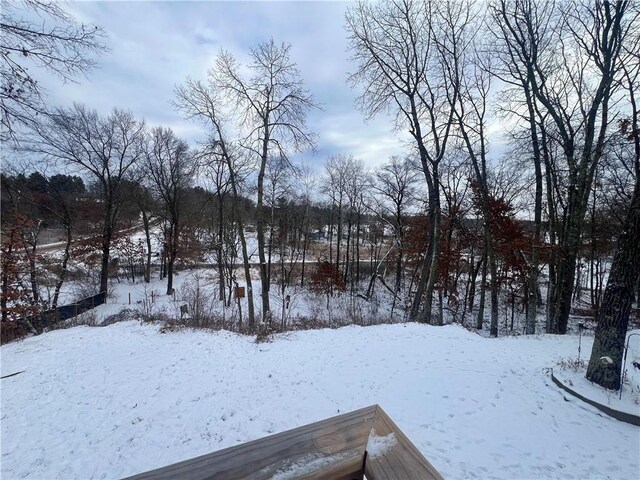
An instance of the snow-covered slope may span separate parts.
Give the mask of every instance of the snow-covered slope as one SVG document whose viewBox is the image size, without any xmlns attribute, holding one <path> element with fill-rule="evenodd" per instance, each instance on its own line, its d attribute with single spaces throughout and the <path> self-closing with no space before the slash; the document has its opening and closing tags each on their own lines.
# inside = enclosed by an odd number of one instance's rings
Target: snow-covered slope
<svg viewBox="0 0 640 480">
<path fill-rule="evenodd" d="M 24 370 L 21 374 L 2 380 L 2 478 L 114 478 L 134 474 L 378 402 L 446 478 L 588 478 L 637 479 L 640 474 L 640 429 L 605 416 L 576 400 L 567 401 L 543 370 L 577 351 L 577 337 L 549 336 L 485 339 L 456 326 L 434 327 L 412 324 L 299 332 L 281 336 L 271 343 L 257 344 L 250 338 L 224 332 L 185 331 L 160 335 L 156 326 L 127 322 L 101 328 L 82 327 L 54 332 L 2 347 L 2 375 Z M 583 352 L 590 350 L 590 340 L 583 339 Z"/>
</svg>

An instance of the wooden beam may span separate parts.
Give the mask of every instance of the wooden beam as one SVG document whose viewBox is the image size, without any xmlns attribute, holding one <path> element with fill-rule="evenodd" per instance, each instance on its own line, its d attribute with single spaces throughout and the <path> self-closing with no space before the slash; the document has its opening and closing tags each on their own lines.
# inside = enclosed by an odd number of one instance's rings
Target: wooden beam
<svg viewBox="0 0 640 480">
<path fill-rule="evenodd" d="M 150 480 L 179 479 L 202 480 L 208 479 L 239 480 L 294 479 L 317 480 L 361 480 L 365 474 L 369 480 L 387 480 L 406 479 L 439 480 L 444 479 L 380 407 L 375 405 L 359 410 L 205 455 L 130 477 L 126 480 Z"/>
<path fill-rule="evenodd" d="M 374 422 L 368 442 L 365 464 L 365 474 L 368 480 L 385 480 L 408 479 L 435 480 L 444 480 L 442 477 L 384 411 L 378 406 L 376 412 Z"/>
<path fill-rule="evenodd" d="M 277 478 L 317 480 L 329 478 L 347 480 L 362 479 L 366 445 L 373 422 L 377 407 L 371 406 L 335 417 L 181 462 L 151 471 L 133 476 L 127 480 L 151 479 L 156 480 L 175 478 L 197 480 L 214 479 L 235 480 L 246 479 L 259 480 Z"/>
</svg>

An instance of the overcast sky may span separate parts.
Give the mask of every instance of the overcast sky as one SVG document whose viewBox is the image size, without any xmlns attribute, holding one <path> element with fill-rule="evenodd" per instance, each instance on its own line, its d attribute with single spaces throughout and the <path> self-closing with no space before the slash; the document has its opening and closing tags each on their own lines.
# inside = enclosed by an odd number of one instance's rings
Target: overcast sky
<svg viewBox="0 0 640 480">
<path fill-rule="evenodd" d="M 348 2 L 256 2 L 172 1 L 134 2 L 104 1 L 99 2 L 74 2 L 67 5 L 68 10 L 81 22 L 102 25 L 108 36 L 106 43 L 111 50 L 98 59 L 99 68 L 77 84 L 62 84 L 53 78 L 43 78 L 42 84 L 48 89 L 48 101 L 55 105 L 69 105 L 73 102 L 83 103 L 105 114 L 115 107 L 128 109 L 151 124 L 171 127 L 180 136 L 192 143 L 204 138 L 204 128 L 196 122 L 183 119 L 171 105 L 174 87 L 189 77 L 204 80 L 216 54 L 221 49 L 230 50 L 239 60 L 245 60 L 250 47 L 273 38 L 277 42 L 289 42 L 292 46 L 291 55 L 299 67 L 306 86 L 323 109 L 311 113 L 308 126 L 319 135 L 317 153 L 305 152 L 297 158 L 318 169 L 330 154 L 341 153 L 352 154 L 371 166 L 380 165 L 392 155 L 404 155 L 407 151 L 408 133 L 394 132 L 392 119 L 381 116 L 367 123 L 353 104 L 359 92 L 347 86 L 346 79 L 353 66 L 350 62 L 344 20 Z M 494 139 L 494 154 L 502 150 L 498 133 L 501 129 L 497 125 L 489 125 Z"/>
<path fill-rule="evenodd" d="M 108 35 L 106 42 L 111 51 L 98 59 L 99 67 L 77 84 L 62 84 L 54 79 L 44 79 L 50 104 L 69 105 L 73 102 L 83 103 L 106 114 L 114 107 L 128 109 L 152 125 L 170 126 L 180 136 L 193 143 L 204 137 L 204 131 L 200 124 L 185 119 L 171 106 L 174 86 L 189 77 L 204 80 L 217 52 L 222 48 L 231 51 L 238 59 L 245 60 L 249 48 L 272 38 L 277 42 L 289 42 L 292 46 L 291 55 L 299 67 L 306 86 L 322 109 L 311 113 L 308 126 L 318 134 L 318 152 L 305 152 L 299 158 L 312 166 L 320 167 L 331 153 L 352 154 L 373 166 L 386 161 L 390 155 L 405 153 L 406 133 L 393 132 L 391 119 L 382 117 L 367 123 L 353 104 L 358 92 L 347 86 L 346 79 L 351 68 L 343 16 L 349 3 L 336 2 L 110 2 L 72 2 L 67 8 L 80 22 L 102 25 Z"/>
</svg>

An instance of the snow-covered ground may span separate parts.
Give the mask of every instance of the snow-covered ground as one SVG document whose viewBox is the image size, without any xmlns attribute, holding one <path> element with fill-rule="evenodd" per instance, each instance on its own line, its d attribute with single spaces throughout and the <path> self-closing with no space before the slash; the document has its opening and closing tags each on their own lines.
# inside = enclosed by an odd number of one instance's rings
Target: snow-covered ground
<svg viewBox="0 0 640 480">
<path fill-rule="evenodd" d="M 636 368 L 633 367 L 631 361 L 627 361 L 625 384 L 620 395 L 619 391 L 615 392 L 604 388 L 586 379 L 586 367 L 582 367 L 578 369 L 569 368 L 561 369 L 554 369 L 554 376 L 566 386 L 586 398 L 618 411 L 629 413 L 635 415 L 640 415 L 640 393 L 638 390 L 639 381 Z"/>
<path fill-rule="evenodd" d="M 149 284 L 145 284 L 140 277 L 134 285 L 128 280 L 110 282 L 109 293 L 106 304 L 99 306 L 89 313 L 95 317 L 98 324 L 124 309 L 129 309 L 147 314 L 168 316 L 176 319 L 180 318 L 180 305 L 187 305 L 192 309 L 196 288 L 201 292 L 199 302 L 204 310 L 219 317 L 229 319 L 238 317 L 237 301 L 234 297 L 230 307 L 224 307 L 222 302 L 218 300 L 218 271 L 211 268 L 198 268 L 190 270 L 179 270 L 174 277 L 175 296 L 166 295 L 167 279 L 161 280 L 154 276 Z M 273 286 L 270 293 L 273 321 L 280 326 L 283 322 L 287 325 L 310 323 L 335 326 L 355 323 L 362 324 L 398 322 L 403 320 L 404 312 L 398 307 L 391 318 L 392 297 L 381 285 L 374 290 L 370 299 L 337 293 L 327 301 L 327 296 L 301 287 L 297 283 L 282 292 L 278 285 Z M 261 288 L 258 268 L 251 268 L 253 294 L 256 316 L 260 316 L 261 306 L 260 302 Z M 247 321 L 248 300 L 246 296 L 240 300 L 242 308 L 243 322 Z M 242 268 L 238 267 L 236 270 L 238 286 L 246 287 Z M 153 303 L 149 304 L 153 292 Z"/>
<path fill-rule="evenodd" d="M 516 479 L 560 478 L 637 479 L 640 475 L 640 428 L 617 421 L 562 393 L 550 380 L 546 368 L 577 353 L 577 336 L 541 336 L 486 339 L 457 326 L 433 327 L 415 323 L 307 331 L 279 335 L 273 342 L 257 344 L 252 338 L 229 333 L 185 330 L 161 335 L 157 326 L 130 321 L 99 328 L 82 327 L 55 331 L 1 347 L 1 375 L 24 372 L 2 380 L 2 478 L 116 478 L 148 470 L 376 403 L 381 405 L 445 478 L 493 478 Z M 591 340 L 582 338 L 583 351 L 589 351 Z"/>
</svg>

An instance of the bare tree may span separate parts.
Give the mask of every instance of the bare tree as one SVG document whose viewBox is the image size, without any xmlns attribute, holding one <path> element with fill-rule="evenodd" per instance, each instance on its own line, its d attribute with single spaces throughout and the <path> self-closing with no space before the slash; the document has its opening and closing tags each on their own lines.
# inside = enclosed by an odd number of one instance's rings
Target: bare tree
<svg viewBox="0 0 640 480">
<path fill-rule="evenodd" d="M 487 122 L 488 99 L 491 88 L 491 77 L 486 66 L 486 58 L 479 52 L 479 38 L 482 30 L 482 17 L 470 2 L 459 2 L 454 5 L 447 1 L 446 8 L 447 13 L 443 21 L 444 41 L 438 39 L 436 43 L 449 68 L 447 72 L 449 88 L 458 128 L 456 132 L 461 138 L 471 162 L 475 182 L 479 194 L 484 222 L 484 246 L 490 274 L 491 308 L 490 336 L 498 336 L 498 284 L 497 265 L 490 219 L 491 215 L 489 202 Z M 480 308 L 477 325 L 481 328 L 483 312 Z"/>
<path fill-rule="evenodd" d="M 440 247 L 440 224 L 441 220 L 440 199 L 439 165 L 445 153 L 453 124 L 453 113 L 444 74 L 447 67 L 434 45 L 434 39 L 440 35 L 442 15 L 436 3 L 408 0 L 397 0 L 378 3 L 359 2 L 347 11 L 346 20 L 352 56 L 357 67 L 350 77 L 352 85 L 362 85 L 363 92 L 358 100 L 360 109 L 370 118 L 387 111 L 394 112 L 397 128 L 407 128 L 415 144 L 428 188 L 429 204 L 428 217 L 429 241 L 410 317 L 430 322 L 433 292 L 438 274 L 438 262 Z"/>
<path fill-rule="evenodd" d="M 101 42 L 104 35 L 100 26 L 78 24 L 73 17 L 64 10 L 58 1 L 46 0 L 25 0 L 17 2 L 3 0 L 1 4 L 0 21 L 0 74 L 2 78 L 2 86 L 0 90 L 1 126 L 0 141 L 17 140 L 16 129 L 19 125 L 32 126 L 38 121 L 37 117 L 47 111 L 43 98 L 43 88 L 33 75 L 30 67 L 35 65 L 53 74 L 66 82 L 71 81 L 92 69 L 96 65 L 91 55 L 106 50 Z"/>
<path fill-rule="evenodd" d="M 100 292 L 107 292 L 111 243 L 114 235 L 117 231 L 121 210 L 127 196 L 123 186 L 133 167 L 143 156 L 144 122 L 136 120 L 131 113 L 116 109 L 107 117 L 102 117 L 82 105 L 76 104 L 70 109 L 59 108 L 47 116 L 46 121 L 37 126 L 25 148 L 34 153 L 43 155 L 49 159 L 62 162 L 71 168 L 92 177 L 96 182 L 102 202 L 103 216 L 101 242 L 102 251 L 100 281 Z"/>
<path fill-rule="evenodd" d="M 173 280 L 175 263 L 180 246 L 182 223 L 184 214 L 186 189 L 192 184 L 197 165 L 195 157 L 190 151 L 187 143 L 176 137 L 171 129 L 156 127 L 151 132 L 144 159 L 144 168 L 151 180 L 152 189 L 162 206 L 161 214 L 167 222 L 167 239 L 165 249 L 167 260 L 167 295 L 171 295 L 173 291 Z"/>
<path fill-rule="evenodd" d="M 142 224 L 145 235 L 145 242 L 146 256 L 144 264 L 144 279 L 145 283 L 150 283 L 151 277 L 152 243 L 151 226 L 158 219 L 158 207 L 156 199 L 154 199 L 147 185 L 149 184 L 147 173 L 142 161 L 134 175 L 134 181 L 138 183 L 134 187 L 133 185 L 130 194 L 133 201 L 137 207 L 142 218 Z"/>
<path fill-rule="evenodd" d="M 358 159 L 353 159 L 348 166 L 346 180 L 347 217 L 346 220 L 346 240 L 344 279 L 345 283 L 350 279 L 351 292 L 354 293 L 356 285 L 360 278 L 360 249 L 361 227 L 362 219 L 364 208 L 364 195 L 365 189 L 368 183 L 368 173 L 365 169 L 364 163 Z"/>
<path fill-rule="evenodd" d="M 324 182 L 322 189 L 329 201 L 329 205 L 331 210 L 331 223 L 329 226 L 330 245 L 329 262 L 332 262 L 333 252 L 333 240 L 334 230 L 336 233 L 336 270 L 340 272 L 341 251 L 344 223 L 344 213 L 346 201 L 347 177 L 347 173 L 350 163 L 353 162 L 353 157 L 343 154 L 330 156 L 325 165 L 325 173 Z"/>
<path fill-rule="evenodd" d="M 466 299 L 471 295 L 475 295 L 475 284 L 477 267 L 474 271 L 475 254 L 473 237 L 468 230 L 466 220 L 472 205 L 468 198 L 468 193 L 470 189 L 470 168 L 465 150 L 461 148 L 455 150 L 451 148 L 445 158 L 442 167 L 442 190 L 444 203 L 443 214 L 443 252 L 441 256 L 442 270 L 440 276 L 442 282 L 441 290 L 449 305 L 453 307 L 453 312 L 457 317 L 460 295 L 458 289 L 458 283 L 466 269 L 468 271 L 467 280 L 463 297 L 460 321 L 464 325 L 466 314 L 467 304 Z M 466 249 L 469 254 L 465 263 L 462 253 Z"/>
<path fill-rule="evenodd" d="M 535 98 L 538 118 L 548 118 L 551 126 L 552 141 L 558 143 L 567 173 L 563 205 L 563 219 L 558 241 L 562 251 L 553 286 L 554 291 L 549 316 L 552 330 L 558 333 L 566 333 L 575 279 L 576 266 L 585 216 L 595 173 L 603 154 L 615 111 L 611 110 L 616 93 L 619 88 L 621 53 L 637 20 L 637 13 L 631 13 L 628 0 L 586 2 L 572 1 L 540 7 L 533 2 L 524 0 L 516 2 L 499 1 L 496 7 L 502 31 L 507 32 L 506 39 L 514 48 L 527 69 L 527 81 Z"/>
<path fill-rule="evenodd" d="M 85 194 L 84 184 L 80 178 L 59 174 L 46 176 L 44 171 L 31 173 L 30 179 L 35 175 L 40 176 L 46 182 L 41 189 L 35 191 L 27 185 L 21 185 L 13 178 L 2 177 L 2 188 L 8 200 L 13 200 L 15 212 L 21 211 L 35 222 L 36 229 L 30 232 L 28 238 L 23 234 L 23 244 L 31 251 L 25 251 L 25 255 L 29 260 L 32 295 L 35 301 L 47 301 L 40 298 L 38 277 L 42 275 L 42 269 L 38 270 L 35 262 L 42 264 L 42 259 L 37 254 L 36 250 L 38 246 L 38 233 L 43 224 L 53 224 L 61 227 L 64 231 L 64 243 L 62 257 L 47 265 L 47 269 L 55 275 L 53 295 L 48 298 L 48 307 L 55 309 L 57 307 L 61 289 L 67 277 L 69 261 L 71 257 L 71 245 L 79 215 L 78 210 L 78 196 Z"/>
<path fill-rule="evenodd" d="M 621 131 L 633 148 L 628 163 L 633 169 L 635 184 L 622 229 L 618 241 L 602 302 L 597 317 L 598 322 L 587 372 L 588 379 L 610 389 L 620 389 L 620 378 L 623 367 L 622 363 L 630 310 L 634 297 L 634 291 L 640 279 L 640 113 L 638 92 L 640 88 L 640 36 L 636 30 L 634 40 L 624 48 L 623 84 L 627 91 L 631 108 L 631 115 L 620 123 Z"/>
<path fill-rule="evenodd" d="M 248 321 L 250 330 L 255 327 L 255 312 L 252 283 L 250 272 L 250 260 L 245 233 L 245 219 L 240 205 L 241 189 L 245 172 L 247 166 L 241 154 L 238 143 L 228 139 L 225 127 L 228 120 L 223 111 L 224 102 L 218 98 L 220 91 L 212 81 L 207 85 L 187 78 L 185 84 L 176 88 L 176 95 L 175 106 L 189 118 L 197 119 L 204 122 L 211 129 L 206 147 L 207 154 L 219 159 L 227 168 L 232 195 L 233 216 L 236 223 L 241 246 L 245 279 L 247 287 Z"/>
<path fill-rule="evenodd" d="M 406 231 L 406 218 L 412 205 L 415 201 L 418 190 L 419 172 L 415 167 L 413 160 L 409 158 L 402 159 L 393 155 L 388 162 L 381 167 L 374 173 L 372 185 L 375 196 L 374 201 L 376 214 L 381 216 L 392 228 L 396 252 L 395 253 L 395 267 L 394 296 L 390 315 L 393 315 L 401 288 L 404 270 L 404 239 Z"/>
<path fill-rule="evenodd" d="M 506 108 L 510 117 L 523 122 L 523 128 L 528 130 L 528 138 L 523 141 L 533 163 L 535 174 L 534 230 L 531 253 L 528 291 L 526 333 L 531 334 L 535 333 L 535 328 L 538 305 L 539 248 L 542 238 L 543 176 L 544 157 L 541 137 L 545 134 L 545 130 L 539 127 L 540 119 L 538 113 L 540 109 L 533 91 L 534 61 L 538 52 L 549 48 L 548 12 L 554 8 L 550 2 L 536 2 L 529 0 L 514 2 L 509 4 L 503 1 L 496 2 L 489 7 L 491 17 L 490 30 L 495 41 L 493 50 L 495 63 L 491 72 L 507 85 L 504 96 L 510 104 Z M 511 33 L 509 14 L 532 19 L 539 27 L 535 33 L 535 40 L 522 45 Z M 554 206 L 548 205 L 549 214 L 553 216 Z M 552 192 L 549 192 L 549 202 L 553 199 Z"/>
<path fill-rule="evenodd" d="M 228 254 L 228 245 L 227 241 L 230 237 L 227 232 L 229 225 L 232 221 L 225 208 L 225 203 L 228 203 L 231 192 L 230 178 L 227 165 L 218 155 L 209 155 L 206 149 L 201 156 L 201 169 L 209 183 L 213 187 L 214 199 L 214 208 L 212 212 L 212 228 L 215 232 L 211 243 L 214 248 L 217 259 L 218 274 L 219 280 L 219 300 L 223 301 L 227 305 L 226 298 L 226 284 L 230 282 L 226 274 L 227 270 L 226 266 Z"/>
<path fill-rule="evenodd" d="M 243 133 L 241 144 L 256 159 L 258 168 L 257 183 L 257 213 L 256 224 L 261 285 L 262 313 L 263 320 L 268 320 L 270 313 L 269 290 L 270 286 L 266 253 L 265 231 L 269 215 L 264 205 L 266 164 L 276 157 L 286 159 L 290 153 L 315 148 L 313 135 L 306 129 L 306 118 L 308 111 L 316 106 L 313 98 L 304 88 L 300 73 L 296 65 L 291 59 L 289 44 L 278 44 L 272 39 L 250 50 L 250 62 L 245 66 L 249 74 L 243 74 L 242 67 L 229 52 L 221 52 L 217 58 L 215 68 L 210 71 L 211 82 L 235 109 L 239 119 L 238 126 Z"/>
</svg>

